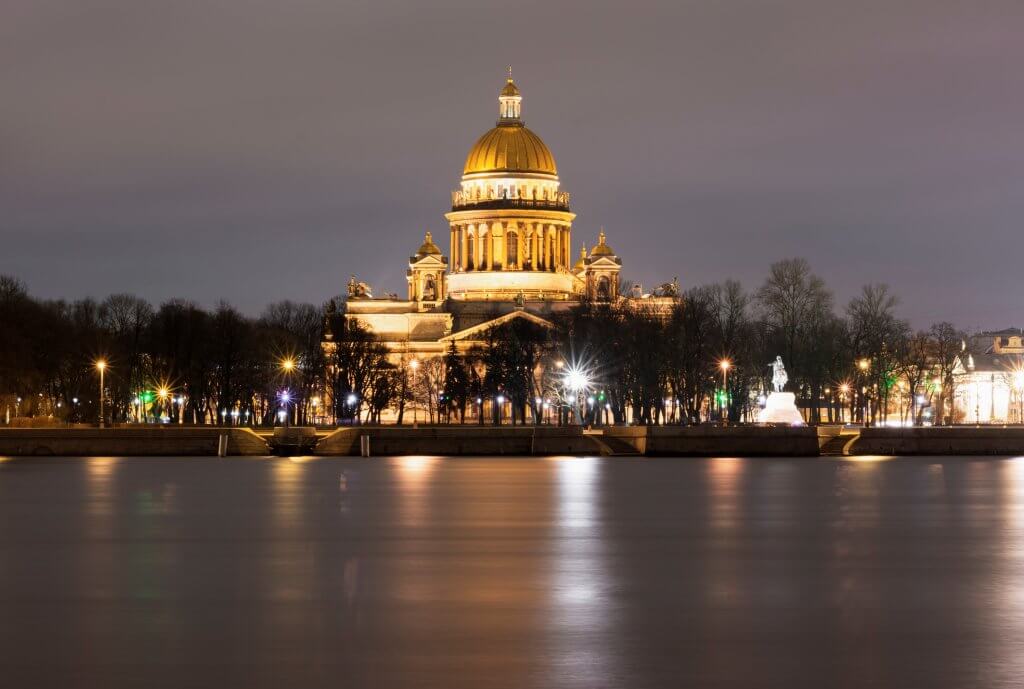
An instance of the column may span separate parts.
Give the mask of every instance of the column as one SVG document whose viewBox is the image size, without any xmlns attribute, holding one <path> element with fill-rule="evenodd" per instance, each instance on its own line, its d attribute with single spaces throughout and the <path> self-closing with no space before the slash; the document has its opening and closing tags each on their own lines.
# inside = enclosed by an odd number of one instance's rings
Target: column
<svg viewBox="0 0 1024 689">
<path fill-rule="evenodd" d="M 505 236 L 502 223 L 493 223 L 491 226 L 492 238 L 491 242 L 492 258 L 492 270 L 496 269 L 500 270 L 504 269 L 506 261 L 505 253 Z"/>
<path fill-rule="evenodd" d="M 524 264 L 525 244 L 526 239 L 525 232 L 525 225 L 521 226 L 517 224 L 516 226 L 517 238 L 517 254 L 515 258 L 515 270 L 522 270 Z"/>
<path fill-rule="evenodd" d="M 459 227 L 460 251 L 460 270 L 465 271 L 468 267 L 468 265 L 466 253 L 468 248 L 467 244 L 468 240 L 468 233 L 466 224 Z"/>
<path fill-rule="evenodd" d="M 481 245 L 481 260 L 480 269 L 486 271 L 491 270 L 492 249 L 491 244 L 492 238 L 490 233 L 490 229 L 486 224 L 478 225 L 478 230 L 482 230 Z"/>
<path fill-rule="evenodd" d="M 554 272 L 555 268 L 556 246 L 556 242 L 555 229 L 554 225 L 549 225 L 546 232 L 548 240 L 547 244 L 548 248 L 547 256 L 548 256 L 547 268 L 549 272 Z"/>
<path fill-rule="evenodd" d="M 458 258 L 458 249 L 457 230 L 454 225 L 450 227 L 450 253 L 451 267 L 454 271 Z"/>
</svg>

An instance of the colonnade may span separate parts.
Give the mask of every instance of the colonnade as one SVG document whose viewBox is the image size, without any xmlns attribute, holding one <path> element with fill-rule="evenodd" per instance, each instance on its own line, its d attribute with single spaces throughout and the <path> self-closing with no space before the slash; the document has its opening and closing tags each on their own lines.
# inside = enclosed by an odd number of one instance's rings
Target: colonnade
<svg viewBox="0 0 1024 689">
<path fill-rule="evenodd" d="M 522 270 L 555 272 L 561 269 L 568 270 L 570 255 L 570 225 L 564 224 L 533 222 L 509 224 L 496 222 L 492 223 L 467 223 L 451 225 L 451 270 L 455 272 L 506 270 Z"/>
</svg>

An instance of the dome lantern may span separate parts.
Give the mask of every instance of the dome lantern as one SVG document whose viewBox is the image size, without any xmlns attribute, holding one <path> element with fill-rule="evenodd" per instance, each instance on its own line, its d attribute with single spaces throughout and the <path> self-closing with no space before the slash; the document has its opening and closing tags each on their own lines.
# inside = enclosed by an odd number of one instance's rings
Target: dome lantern
<svg viewBox="0 0 1024 689">
<path fill-rule="evenodd" d="M 522 98 L 519 91 L 512 78 L 512 74 L 511 65 L 508 68 L 508 75 L 506 84 L 499 95 L 499 125 L 504 124 L 521 123 L 521 106 Z"/>
</svg>

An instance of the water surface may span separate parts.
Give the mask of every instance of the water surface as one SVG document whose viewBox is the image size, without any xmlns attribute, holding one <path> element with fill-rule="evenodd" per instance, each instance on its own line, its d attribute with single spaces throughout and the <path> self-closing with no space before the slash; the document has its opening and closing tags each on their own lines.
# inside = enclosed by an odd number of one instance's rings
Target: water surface
<svg viewBox="0 0 1024 689">
<path fill-rule="evenodd" d="M 1024 459 L 930 458 L 866 461 L 823 459 L 540 459 L 411 457 L 390 459 L 42 458 L 0 460 L 0 660 L 5 686 L 190 687 L 958 687 L 1021 686 L 1024 666 Z"/>
</svg>

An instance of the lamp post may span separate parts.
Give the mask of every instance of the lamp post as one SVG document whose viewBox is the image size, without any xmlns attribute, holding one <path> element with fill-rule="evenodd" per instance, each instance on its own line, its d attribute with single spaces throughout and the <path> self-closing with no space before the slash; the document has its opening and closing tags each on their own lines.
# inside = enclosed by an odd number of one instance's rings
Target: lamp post
<svg viewBox="0 0 1024 689">
<path fill-rule="evenodd" d="M 169 390 L 165 387 L 161 387 L 158 391 L 158 396 L 161 401 L 161 410 L 163 411 L 164 405 L 167 405 L 167 400 L 169 396 Z M 168 407 L 167 415 L 169 421 L 171 409 Z"/>
<path fill-rule="evenodd" d="M 418 428 L 418 411 L 416 405 L 416 389 L 417 373 L 419 366 L 419 361 L 415 357 L 410 363 L 410 368 L 412 369 L 413 375 L 412 385 L 413 393 L 412 397 L 414 417 L 414 428 Z"/>
<path fill-rule="evenodd" d="M 95 361 L 95 366 L 99 373 L 99 428 L 104 428 L 105 426 L 104 420 L 105 412 L 104 385 L 104 376 L 107 365 L 106 361 L 102 359 Z"/>
<path fill-rule="evenodd" d="M 868 406 L 866 394 L 867 389 L 866 385 L 862 385 L 861 388 L 863 397 L 862 398 L 860 408 L 862 424 L 866 427 L 868 424 L 868 417 L 867 410 Z M 862 382 L 866 382 L 867 378 L 867 374 L 870 364 L 869 360 L 866 358 L 862 358 L 856 362 L 862 376 Z"/>
<path fill-rule="evenodd" d="M 279 413 L 279 418 L 283 423 L 284 427 L 289 427 L 289 421 L 290 417 L 289 410 L 289 402 L 291 398 L 289 390 L 284 390 L 279 395 L 280 399 L 284 406 L 283 413 Z"/>
<path fill-rule="evenodd" d="M 291 375 L 295 370 L 297 365 L 295 359 L 291 357 L 287 357 L 282 360 L 280 366 L 286 378 L 286 382 L 290 385 L 291 381 Z M 298 425 L 298 404 L 293 405 L 294 411 L 294 423 Z"/>
<path fill-rule="evenodd" d="M 844 424 L 845 405 L 850 389 L 849 384 L 845 383 L 840 385 L 840 413 L 839 418 L 840 424 Z"/>
<path fill-rule="evenodd" d="M 719 362 L 719 366 L 722 372 L 723 382 L 723 397 L 721 406 L 724 407 L 724 415 L 720 411 L 720 415 L 723 425 L 728 425 L 729 405 L 729 398 L 727 382 L 728 378 L 728 372 L 731 366 L 731 361 L 727 359 L 724 359 Z"/>
<path fill-rule="evenodd" d="M 590 385 L 590 380 L 587 374 L 579 368 L 571 367 L 566 371 L 565 378 L 565 386 L 574 393 L 576 406 L 576 411 L 580 424 L 583 425 L 584 417 L 584 401 L 583 397 Z"/>
<path fill-rule="evenodd" d="M 1013 380 L 1013 386 L 1017 393 L 1018 415 L 1018 423 L 1024 423 L 1024 368 L 1019 368 L 1014 371 Z"/>
</svg>

